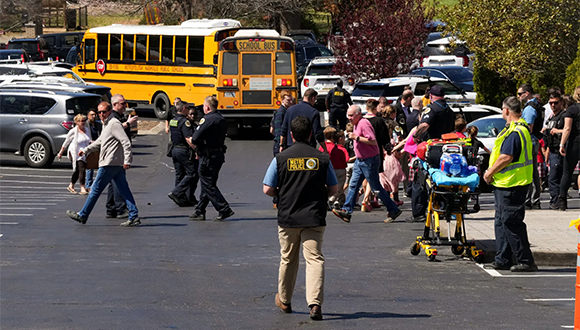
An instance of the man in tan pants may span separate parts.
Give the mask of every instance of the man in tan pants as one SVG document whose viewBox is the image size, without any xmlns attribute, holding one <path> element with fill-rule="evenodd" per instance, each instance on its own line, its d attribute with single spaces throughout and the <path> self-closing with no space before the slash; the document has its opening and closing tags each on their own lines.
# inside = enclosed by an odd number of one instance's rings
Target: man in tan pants
<svg viewBox="0 0 580 330">
<path fill-rule="evenodd" d="M 327 204 L 328 196 L 334 195 L 338 189 L 338 183 L 327 153 L 323 153 L 310 146 L 308 142 L 312 133 L 310 121 L 307 117 L 300 116 L 293 119 L 291 123 L 291 133 L 294 144 L 276 156 L 271 163 L 263 181 L 263 192 L 271 197 L 278 196 L 278 231 L 281 250 L 281 259 L 279 271 L 278 290 L 275 299 L 275 303 L 284 313 L 292 313 L 291 301 L 295 285 L 299 264 L 299 253 L 301 244 L 306 264 L 306 298 L 310 313 L 310 318 L 314 320 L 323 320 L 321 306 L 323 302 L 324 284 L 324 259 L 321 249 L 326 222 Z"/>
</svg>

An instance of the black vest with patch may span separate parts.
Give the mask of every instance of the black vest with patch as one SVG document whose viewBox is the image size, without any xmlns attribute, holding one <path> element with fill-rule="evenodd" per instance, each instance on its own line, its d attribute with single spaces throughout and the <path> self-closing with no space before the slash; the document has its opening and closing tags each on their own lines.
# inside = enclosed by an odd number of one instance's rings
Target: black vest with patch
<svg viewBox="0 0 580 330">
<path fill-rule="evenodd" d="M 278 226 L 286 228 L 297 228 L 326 226 L 327 202 L 328 198 L 326 184 L 329 161 L 329 156 L 304 143 L 297 142 L 276 156 L 278 180 Z"/>
</svg>

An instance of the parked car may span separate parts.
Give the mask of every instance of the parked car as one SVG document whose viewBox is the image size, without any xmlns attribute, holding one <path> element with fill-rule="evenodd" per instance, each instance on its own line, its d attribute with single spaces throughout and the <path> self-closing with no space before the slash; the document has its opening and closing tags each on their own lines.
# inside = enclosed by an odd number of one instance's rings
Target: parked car
<svg viewBox="0 0 580 330">
<path fill-rule="evenodd" d="M 45 61 L 54 56 L 54 55 L 50 50 L 46 42 L 43 38 L 28 38 L 16 39 L 12 38 L 7 44 L 6 49 L 24 49 L 29 53 L 31 61 Z"/>
<path fill-rule="evenodd" d="M 412 70 L 408 75 L 414 75 L 432 77 L 442 78 L 448 80 L 458 87 L 462 88 L 466 92 L 474 92 L 473 81 L 473 71 L 467 68 L 459 66 L 434 66 L 432 67 L 423 67 Z"/>
<path fill-rule="evenodd" d="M 9 75 L 23 75 L 40 77 L 41 76 L 45 77 L 66 78 L 72 79 L 79 83 L 86 83 L 83 79 L 71 70 L 67 68 L 59 67 L 60 62 L 52 62 L 44 64 L 31 63 L 29 64 L 4 64 L 0 65 L 0 80 L 5 80 L 10 78 Z"/>
<path fill-rule="evenodd" d="M 44 34 L 39 36 L 39 38 L 43 38 L 47 43 L 48 47 L 55 56 L 55 60 L 65 60 L 68 53 L 71 48 L 76 45 L 80 44 L 84 36 L 84 32 L 68 32 L 66 33 L 62 33 Z"/>
<path fill-rule="evenodd" d="M 402 77 L 388 78 L 363 82 L 356 85 L 352 93 L 352 97 L 353 103 L 362 107 L 364 113 L 366 110 L 366 100 L 372 98 L 377 99 L 381 97 L 386 97 L 389 103 L 394 103 L 403 92 L 405 87 L 409 85 L 416 96 L 423 96 L 427 88 L 434 85 L 440 85 L 445 92 L 447 100 L 449 104 L 466 104 L 470 103 L 475 104 L 476 93 L 472 92 L 466 92 L 454 85 L 446 79 L 421 76 L 400 76 Z"/>
<path fill-rule="evenodd" d="M 335 57 L 317 57 L 311 61 L 307 67 L 306 71 L 301 84 L 300 83 L 301 95 L 303 95 L 307 88 L 311 88 L 318 92 L 318 97 L 315 106 L 318 109 L 322 111 L 326 110 L 325 99 L 329 91 L 336 86 L 338 79 L 342 80 L 344 89 L 351 93 L 354 87 L 354 81 L 352 78 L 348 79 L 345 77 L 337 75 L 332 72 L 336 59 Z"/>
<path fill-rule="evenodd" d="M 26 50 L 22 49 L 0 49 L 0 64 L 16 64 L 30 61 L 30 56 Z"/>
<path fill-rule="evenodd" d="M 299 80 L 304 76 L 307 67 L 311 60 L 317 57 L 326 56 L 333 56 L 333 53 L 326 47 L 311 40 L 303 40 L 295 43 L 296 60 L 297 74 Z"/>
<path fill-rule="evenodd" d="M 19 76 L 8 81 L 0 82 L 0 88 L 6 90 L 35 90 L 58 91 L 95 94 L 100 95 L 102 101 L 111 102 L 111 88 L 109 87 L 88 83 L 79 83 L 74 80 L 48 77 L 35 77 Z M 138 122 L 131 123 L 131 137 L 134 138 L 138 133 Z M 125 117 L 136 115 L 136 111 L 131 108 L 127 108 L 125 112 Z"/>
<path fill-rule="evenodd" d="M 470 59 L 473 55 L 463 41 L 450 37 L 445 37 L 443 38 L 437 39 L 427 42 L 423 49 L 423 52 L 421 60 L 421 66 L 425 67 L 432 66 L 459 66 L 466 67 L 470 66 L 471 61 Z"/>
<path fill-rule="evenodd" d="M 30 167 L 46 167 L 51 165 L 68 132 L 74 125 L 73 119 L 76 114 L 86 114 L 90 108 L 95 109 L 101 100 L 100 95 L 84 93 L 40 90 L 24 90 L 4 89 L 0 88 L 0 152 L 16 152 L 24 157 Z"/>
<path fill-rule="evenodd" d="M 291 30 L 286 33 L 286 37 L 287 36 L 291 38 L 296 42 L 302 41 L 305 40 L 311 40 L 315 42 L 317 42 L 317 38 L 312 30 Z"/>
</svg>

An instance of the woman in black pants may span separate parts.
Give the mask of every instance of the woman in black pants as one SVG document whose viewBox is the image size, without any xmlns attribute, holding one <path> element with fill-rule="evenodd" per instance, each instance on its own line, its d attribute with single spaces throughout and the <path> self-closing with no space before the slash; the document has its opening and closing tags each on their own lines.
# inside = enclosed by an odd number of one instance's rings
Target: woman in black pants
<svg viewBox="0 0 580 330">
<path fill-rule="evenodd" d="M 565 121 L 564 132 L 563 132 L 560 144 L 560 152 L 564 158 L 562 179 L 561 180 L 559 201 L 556 203 L 556 207 L 561 210 L 565 211 L 567 207 L 567 193 L 572 181 L 572 176 L 580 156 L 580 133 L 579 129 L 580 121 L 580 107 L 579 103 L 577 103 L 568 107 L 564 115 Z M 575 89 L 574 98 L 576 102 L 580 102 L 580 85 Z"/>
</svg>

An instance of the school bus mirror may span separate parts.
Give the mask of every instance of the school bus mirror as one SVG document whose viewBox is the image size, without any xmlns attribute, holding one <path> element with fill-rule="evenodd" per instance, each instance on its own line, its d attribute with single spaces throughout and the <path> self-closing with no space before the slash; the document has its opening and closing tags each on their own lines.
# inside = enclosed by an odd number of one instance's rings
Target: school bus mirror
<svg viewBox="0 0 580 330">
<path fill-rule="evenodd" d="M 213 64 L 216 65 L 218 64 L 218 55 L 216 54 L 214 55 L 213 56 Z"/>
</svg>

